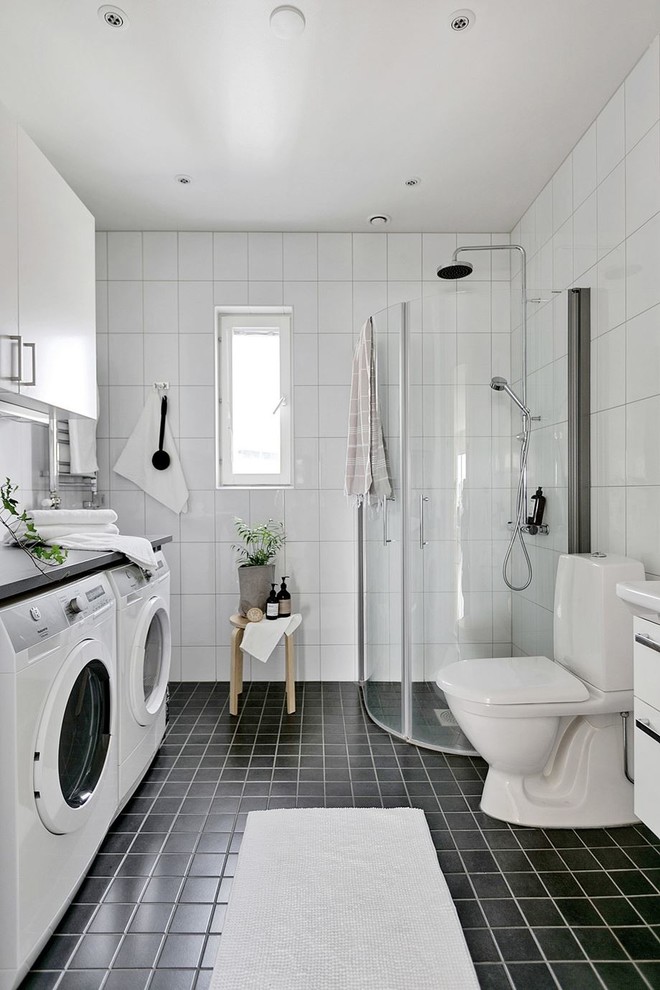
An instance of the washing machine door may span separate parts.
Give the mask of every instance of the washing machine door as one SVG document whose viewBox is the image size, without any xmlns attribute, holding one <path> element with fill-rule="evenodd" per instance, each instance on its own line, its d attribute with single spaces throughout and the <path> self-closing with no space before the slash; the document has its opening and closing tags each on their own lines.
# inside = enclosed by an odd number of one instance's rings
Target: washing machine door
<svg viewBox="0 0 660 990">
<path fill-rule="evenodd" d="M 160 596 L 155 596 L 147 601 L 138 621 L 131 651 L 129 671 L 129 693 L 132 715 L 140 725 L 146 726 L 152 723 L 157 716 L 165 702 L 171 657 L 171 633 L 169 613 L 165 602 Z"/>
<path fill-rule="evenodd" d="M 34 791 L 37 810 L 42 821 L 51 832 L 61 834 L 75 831 L 89 820 L 96 808 L 109 762 L 113 719 L 114 687 L 111 678 L 112 663 L 107 648 L 98 640 L 88 639 L 80 642 L 72 651 L 62 666 L 50 690 L 39 726 L 33 766 Z"/>
</svg>

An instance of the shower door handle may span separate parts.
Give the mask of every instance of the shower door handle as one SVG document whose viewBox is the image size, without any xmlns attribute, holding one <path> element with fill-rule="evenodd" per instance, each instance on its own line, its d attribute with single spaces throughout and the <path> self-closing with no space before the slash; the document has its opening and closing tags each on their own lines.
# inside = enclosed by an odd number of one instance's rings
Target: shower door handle
<svg viewBox="0 0 660 990">
<path fill-rule="evenodd" d="M 420 517 L 419 540 L 419 546 L 422 551 L 428 542 L 425 538 L 425 503 L 429 502 L 429 497 L 422 494 L 419 496 L 420 502 Z"/>
<path fill-rule="evenodd" d="M 394 497 L 383 497 L 383 544 L 386 548 L 392 541 L 389 536 L 388 523 L 388 505 L 389 501 L 393 501 Z"/>
</svg>

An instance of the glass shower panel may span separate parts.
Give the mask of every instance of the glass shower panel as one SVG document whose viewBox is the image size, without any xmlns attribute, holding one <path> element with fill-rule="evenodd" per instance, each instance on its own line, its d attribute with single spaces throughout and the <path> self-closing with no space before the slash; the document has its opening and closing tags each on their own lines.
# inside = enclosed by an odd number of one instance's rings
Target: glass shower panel
<svg viewBox="0 0 660 990">
<path fill-rule="evenodd" d="M 404 311 L 400 304 L 374 315 L 373 322 L 379 404 L 392 491 L 390 499 L 364 505 L 362 516 L 362 532 L 364 698 L 370 715 L 390 731 L 403 733 L 402 699 L 403 669 L 402 612 L 404 590 L 402 576 L 401 450 L 400 437 L 401 383 L 400 359 Z"/>
</svg>

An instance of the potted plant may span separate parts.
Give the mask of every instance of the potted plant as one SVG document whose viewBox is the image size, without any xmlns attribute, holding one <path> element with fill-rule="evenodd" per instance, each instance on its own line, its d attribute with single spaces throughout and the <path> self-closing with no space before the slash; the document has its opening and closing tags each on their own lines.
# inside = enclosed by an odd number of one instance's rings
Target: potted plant
<svg viewBox="0 0 660 990">
<path fill-rule="evenodd" d="M 246 616 L 248 609 L 255 607 L 263 611 L 274 579 L 274 566 L 272 562 L 286 541 L 283 524 L 270 519 L 255 526 L 249 526 L 241 519 L 237 518 L 235 522 L 237 532 L 243 543 L 232 545 L 237 552 L 239 565 L 238 570 L 240 602 L 239 613 Z"/>
</svg>

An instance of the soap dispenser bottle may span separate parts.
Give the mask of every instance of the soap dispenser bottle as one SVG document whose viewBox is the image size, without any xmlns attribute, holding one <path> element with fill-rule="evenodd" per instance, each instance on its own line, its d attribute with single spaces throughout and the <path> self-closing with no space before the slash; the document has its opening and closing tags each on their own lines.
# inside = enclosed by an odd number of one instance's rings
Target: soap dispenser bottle
<svg viewBox="0 0 660 990">
<path fill-rule="evenodd" d="M 265 615 L 266 619 L 274 620 L 278 618 L 279 612 L 279 604 L 276 589 L 276 583 L 271 583 L 271 590 L 268 598 L 266 602 L 266 611 Z"/>
<path fill-rule="evenodd" d="M 531 522 L 534 526 L 540 526 L 542 525 L 546 502 L 546 500 L 541 487 L 538 487 L 536 491 L 535 495 L 531 496 L 531 500 L 535 502 L 535 506 Z"/>
<path fill-rule="evenodd" d="M 291 597 L 286 584 L 287 575 L 282 577 L 280 590 L 277 597 L 279 605 L 279 617 L 291 617 Z"/>
</svg>

